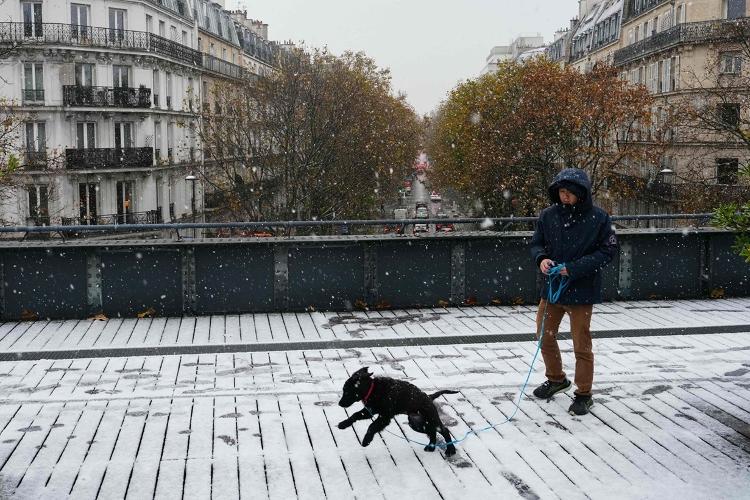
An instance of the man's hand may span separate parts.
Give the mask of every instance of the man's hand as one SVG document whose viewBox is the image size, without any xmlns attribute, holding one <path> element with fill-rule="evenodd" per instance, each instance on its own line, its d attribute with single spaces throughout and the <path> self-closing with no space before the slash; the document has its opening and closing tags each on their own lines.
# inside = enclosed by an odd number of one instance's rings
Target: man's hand
<svg viewBox="0 0 750 500">
<path fill-rule="evenodd" d="M 555 266 L 555 262 L 550 259 L 543 259 L 541 262 L 539 267 L 542 273 L 546 274 L 548 273 L 550 268 Z"/>
</svg>

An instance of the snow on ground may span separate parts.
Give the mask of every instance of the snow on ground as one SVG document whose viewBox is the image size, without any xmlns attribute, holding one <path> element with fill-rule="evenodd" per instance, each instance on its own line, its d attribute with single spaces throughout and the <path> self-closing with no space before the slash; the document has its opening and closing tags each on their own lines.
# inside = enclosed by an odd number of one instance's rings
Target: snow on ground
<svg viewBox="0 0 750 500">
<path fill-rule="evenodd" d="M 341 386 L 351 372 L 368 365 L 377 374 L 408 380 L 427 391 L 448 388 L 461 391 L 437 400 L 442 417 L 455 437 L 505 420 L 511 413 L 534 352 L 534 342 L 466 343 L 393 347 L 352 348 L 236 353 L 107 357 L 0 362 L 0 494 L 24 498 L 362 498 L 646 498 L 746 498 L 750 472 L 750 333 L 718 333 L 714 334 L 605 338 L 596 340 L 596 403 L 591 415 L 576 418 L 567 414 L 570 395 L 559 395 L 550 402 L 524 398 L 514 421 L 469 437 L 458 446 L 458 454 L 447 461 L 441 452 L 429 453 L 404 438 L 424 442 L 424 437 L 412 431 L 400 416 L 366 449 L 358 444 L 369 422 L 362 421 L 342 432 L 335 425 L 361 405 L 345 410 L 337 406 Z M 632 310 L 630 321 L 655 328 L 668 326 L 648 311 Z M 58 325 L 71 332 L 108 327 L 94 321 Z M 705 318 L 714 302 L 684 304 L 680 307 L 707 310 L 693 315 Z M 441 319 L 444 327 L 465 328 L 465 318 Z M 562 342 L 564 360 L 570 369 L 573 357 L 571 343 Z M 543 380 L 543 365 L 537 361 L 531 387 Z M 23 325 L 37 334 L 49 326 L 40 322 Z M 209 334 L 214 322 L 209 318 L 207 333 L 196 327 L 195 338 Z M 726 321 L 727 312 L 713 315 L 716 323 Z M 414 328 L 419 319 L 392 328 Z M 0 338 L 14 331 L 0 324 Z"/>
</svg>

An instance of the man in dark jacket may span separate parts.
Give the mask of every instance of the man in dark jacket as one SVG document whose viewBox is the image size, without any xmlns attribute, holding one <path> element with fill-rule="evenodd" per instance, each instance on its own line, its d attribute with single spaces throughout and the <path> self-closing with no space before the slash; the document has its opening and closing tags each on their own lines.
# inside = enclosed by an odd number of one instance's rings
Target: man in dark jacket
<svg viewBox="0 0 750 500">
<path fill-rule="evenodd" d="M 556 335 L 565 312 L 569 315 L 576 363 L 575 372 L 576 391 L 574 401 L 569 409 L 569 413 L 579 415 L 587 414 L 593 403 L 591 395 L 594 366 L 590 326 L 593 304 L 602 302 L 600 270 L 618 253 L 618 244 L 609 215 L 602 209 L 593 205 L 591 194 L 591 185 L 585 171 L 574 168 L 566 168 L 557 175 L 549 188 L 549 194 L 552 204 L 540 214 L 531 244 L 531 253 L 538 268 L 546 275 L 551 267 L 562 264 L 566 267 L 560 273 L 568 278 L 569 284 L 556 303 L 546 303 L 547 281 L 542 279 L 540 292 L 541 298 L 536 321 L 538 333 L 544 316 L 544 329 L 541 349 L 545 365 L 547 381 L 533 391 L 537 398 L 549 399 L 558 392 L 567 390 L 571 385 L 564 372 Z"/>
</svg>

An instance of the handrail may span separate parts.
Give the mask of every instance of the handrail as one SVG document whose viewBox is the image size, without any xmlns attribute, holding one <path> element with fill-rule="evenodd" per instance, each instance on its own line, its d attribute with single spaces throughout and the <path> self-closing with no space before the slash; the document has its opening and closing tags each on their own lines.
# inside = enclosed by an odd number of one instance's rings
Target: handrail
<svg viewBox="0 0 750 500">
<path fill-rule="evenodd" d="M 347 220 L 283 221 L 231 222 L 201 222 L 148 224 L 84 225 L 70 226 L 66 225 L 46 226 L 0 226 L 0 233 L 11 233 L 32 232 L 36 233 L 51 232 L 120 231 L 170 229 L 195 229 L 242 228 L 247 229 L 307 227 L 344 226 L 363 226 L 427 224 L 467 224 L 471 223 L 493 225 L 509 223 L 521 223 L 538 221 L 538 216 L 528 217 L 468 218 L 434 218 Z M 611 215 L 612 221 L 633 220 L 708 220 L 713 217 L 713 213 L 699 213 L 695 214 L 655 214 L 633 215 Z"/>
</svg>

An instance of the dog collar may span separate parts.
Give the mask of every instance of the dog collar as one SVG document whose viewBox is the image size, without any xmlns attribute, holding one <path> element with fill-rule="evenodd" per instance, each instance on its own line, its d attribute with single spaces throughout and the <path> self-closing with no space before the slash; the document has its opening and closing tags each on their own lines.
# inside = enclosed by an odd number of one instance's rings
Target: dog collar
<svg viewBox="0 0 750 500">
<path fill-rule="evenodd" d="M 374 389 L 375 384 L 373 380 L 371 383 L 371 385 L 367 393 L 363 399 L 362 400 L 363 404 L 365 404 L 366 405 L 368 400 L 372 393 Z"/>
</svg>

